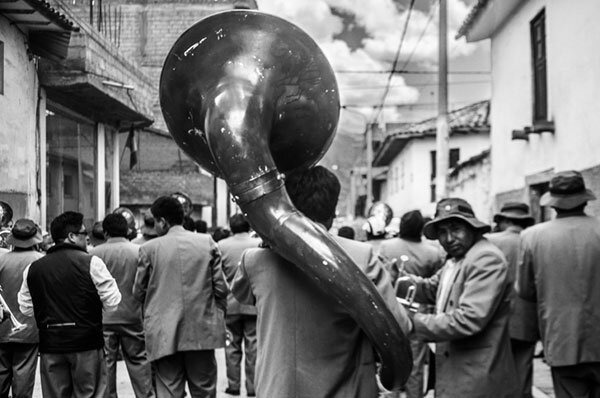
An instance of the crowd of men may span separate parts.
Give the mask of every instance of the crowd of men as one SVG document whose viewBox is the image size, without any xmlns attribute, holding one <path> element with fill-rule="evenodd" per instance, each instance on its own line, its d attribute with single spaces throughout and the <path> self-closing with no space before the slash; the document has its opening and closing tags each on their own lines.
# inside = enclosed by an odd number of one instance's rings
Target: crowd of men
<svg viewBox="0 0 600 398">
<path fill-rule="evenodd" d="M 43 397 L 116 397 L 116 362 L 122 354 L 136 397 L 184 397 L 186 387 L 192 397 L 216 397 L 217 368 L 214 349 L 225 347 L 228 385 L 225 392 L 236 397 L 245 386 L 246 395 L 266 398 L 309 397 L 370 398 L 385 393 L 377 381 L 377 357 L 369 340 L 345 307 L 319 289 L 311 278 L 252 235 L 246 218 L 239 213 L 230 218 L 230 232 L 221 230 L 215 235 L 197 232 L 181 201 L 174 195 L 159 197 L 152 205 L 138 237 L 123 211 L 116 211 L 87 231 L 81 213 L 67 212 L 55 218 L 49 228 L 54 245 L 46 247 L 39 227 L 30 219 L 20 219 L 10 224 L 5 240 L 11 249 L 0 254 L 0 282 L 5 303 L 0 330 L 0 397 L 32 397 L 38 353 Z M 340 228 L 335 240 L 373 283 L 410 341 L 414 366 L 405 389 L 408 398 L 424 396 L 423 366 L 427 361 L 434 376 L 427 387 L 435 389 L 435 397 L 532 397 L 533 356 L 537 340 L 541 340 L 557 397 L 600 397 L 600 267 L 600 221 L 584 212 L 587 202 L 596 198 L 577 171 L 557 172 L 540 204 L 554 208 L 557 218 L 535 225 L 526 203 L 508 201 L 494 217 L 495 229 L 476 217 L 469 202 L 458 197 L 439 200 L 434 218 L 426 221 L 418 210 L 401 215 L 399 237 L 383 240 L 376 219 L 369 223 L 369 242 L 357 242 L 352 228 Z M 319 165 L 286 176 L 285 187 L 297 210 L 328 231 L 332 226 L 341 185 L 333 173 Z M 0 202 L 0 219 L 7 228 L 12 215 L 5 203 Z M 242 386 L 241 364 L 244 359 L 245 378 Z M 6 321 L 12 308 L 14 320 Z"/>
</svg>

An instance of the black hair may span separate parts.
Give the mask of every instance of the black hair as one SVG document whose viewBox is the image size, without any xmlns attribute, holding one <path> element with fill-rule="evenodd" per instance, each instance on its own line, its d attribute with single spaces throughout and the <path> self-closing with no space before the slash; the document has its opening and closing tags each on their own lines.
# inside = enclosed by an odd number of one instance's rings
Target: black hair
<svg viewBox="0 0 600 398">
<path fill-rule="evenodd" d="M 124 216 L 117 213 L 107 214 L 102 223 L 102 227 L 104 231 L 108 236 L 113 237 L 128 237 L 128 223 Z"/>
<path fill-rule="evenodd" d="M 189 231 L 196 232 L 196 228 L 194 220 L 189 216 L 184 216 L 183 222 L 182 224 L 183 228 Z"/>
<path fill-rule="evenodd" d="M 249 232 L 250 228 L 250 225 L 242 213 L 237 213 L 230 217 L 229 221 L 229 225 L 232 233 L 234 234 L 246 232 Z"/>
<path fill-rule="evenodd" d="M 13 216 L 13 211 L 10 205 L 4 201 L 0 201 L 0 227 L 7 227 L 12 220 Z"/>
<path fill-rule="evenodd" d="M 338 236 L 339 236 L 354 240 L 355 236 L 355 232 L 353 228 L 349 226 L 343 226 L 339 228 L 338 232 Z"/>
<path fill-rule="evenodd" d="M 310 168 L 293 172 L 286 176 L 285 186 L 291 200 L 297 209 L 310 219 L 323 224 L 329 223 L 335 216 L 335 211 L 341 187 L 338 178 L 330 171 L 321 165 Z"/>
<path fill-rule="evenodd" d="M 215 242 L 217 242 L 223 239 L 227 238 L 232 235 L 231 234 L 230 230 L 224 227 L 218 227 L 212 232 L 212 237 Z"/>
<path fill-rule="evenodd" d="M 155 200 L 150 209 L 152 214 L 156 218 L 164 218 L 171 226 L 176 225 L 182 225 L 184 217 L 183 207 L 179 200 L 173 197 L 167 196 L 162 196 Z"/>
<path fill-rule="evenodd" d="M 206 233 L 208 229 L 207 227 L 207 223 L 203 220 L 199 219 L 200 220 L 195 220 L 195 222 L 196 232 L 201 233 Z"/>
<path fill-rule="evenodd" d="M 405 239 L 411 241 L 420 242 L 423 228 L 425 223 L 422 215 L 419 210 L 414 210 L 406 213 L 401 217 L 399 234 L 400 238 Z"/>
<path fill-rule="evenodd" d="M 93 224 L 91 232 L 91 236 L 99 240 L 105 240 L 104 232 L 103 223 L 102 221 L 97 221 Z"/>
<path fill-rule="evenodd" d="M 58 243 L 63 241 L 67 238 L 69 233 L 76 233 L 80 230 L 83 223 L 83 214 L 78 212 L 68 211 L 61 214 L 52 220 L 50 228 L 52 237 L 54 242 Z"/>
</svg>

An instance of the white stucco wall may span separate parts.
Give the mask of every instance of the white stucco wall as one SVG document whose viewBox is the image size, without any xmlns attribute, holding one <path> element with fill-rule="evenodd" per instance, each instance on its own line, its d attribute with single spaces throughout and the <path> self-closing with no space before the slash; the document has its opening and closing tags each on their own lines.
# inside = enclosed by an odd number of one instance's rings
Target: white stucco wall
<svg viewBox="0 0 600 398">
<path fill-rule="evenodd" d="M 435 203 L 430 202 L 431 167 L 430 152 L 436 149 L 435 137 L 428 137 L 420 139 L 412 139 L 403 150 L 390 164 L 387 181 L 381 192 L 381 199 L 392 207 L 395 216 L 400 216 L 407 211 L 418 209 L 425 215 L 433 216 L 435 209 Z M 489 134 L 478 134 L 476 135 L 453 135 L 450 139 L 450 148 L 460 148 L 460 161 L 463 161 L 489 148 Z"/>
<path fill-rule="evenodd" d="M 600 97 L 600 51 L 600 26 L 597 22 L 600 11 L 600 2 L 596 0 L 579 0 L 575 3 L 557 0 L 531 0 L 524 3 L 492 38 L 491 48 L 492 66 L 491 138 L 492 146 L 492 195 L 524 187 L 526 176 L 548 170 L 583 169 L 599 164 L 600 135 L 597 130 L 600 123 L 600 114 L 597 110 L 597 102 Z M 556 130 L 554 135 L 549 133 L 531 134 L 529 142 L 511 139 L 511 131 L 532 125 L 532 74 L 530 40 L 530 22 L 545 6 L 546 28 L 548 103 L 549 119 L 554 121 Z"/>
<path fill-rule="evenodd" d="M 36 108 L 38 96 L 38 82 L 34 61 L 29 60 L 26 50 L 26 37 L 7 20 L 0 15 L 0 41 L 4 42 L 4 94 L 0 94 L 0 199 L 8 197 L 15 213 L 14 219 L 26 216 L 39 222 L 39 209 L 36 204 Z M 15 204 L 16 198 L 26 198 L 26 204 L 19 200 Z"/>
</svg>

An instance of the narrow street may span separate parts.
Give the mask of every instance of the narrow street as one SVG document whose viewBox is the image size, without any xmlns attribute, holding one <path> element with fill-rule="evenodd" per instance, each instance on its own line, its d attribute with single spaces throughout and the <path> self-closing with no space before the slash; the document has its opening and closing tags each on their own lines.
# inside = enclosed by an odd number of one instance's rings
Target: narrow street
<svg viewBox="0 0 600 398">
<path fill-rule="evenodd" d="M 534 359 L 534 385 L 533 394 L 534 398 L 554 398 L 550 368 L 539 358 Z M 118 366 L 117 385 L 119 398 L 135 398 L 133 391 L 130 384 L 126 368 L 123 361 L 119 361 Z M 227 383 L 225 372 L 225 361 L 224 350 L 221 349 L 216 351 L 217 362 L 218 366 L 218 375 L 217 398 L 230 398 L 230 395 L 224 393 Z M 38 398 L 42 397 L 38 368 L 33 398 Z M 246 398 L 244 389 L 242 386 L 242 393 L 238 398 Z M 433 398 L 433 392 L 427 395 L 427 398 Z M 401 398 L 406 397 L 402 393 Z"/>
</svg>

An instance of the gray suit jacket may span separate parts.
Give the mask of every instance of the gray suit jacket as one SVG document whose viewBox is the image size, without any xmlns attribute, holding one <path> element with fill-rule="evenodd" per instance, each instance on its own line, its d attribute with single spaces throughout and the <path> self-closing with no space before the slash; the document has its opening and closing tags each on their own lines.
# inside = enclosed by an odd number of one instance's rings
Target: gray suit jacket
<svg viewBox="0 0 600 398">
<path fill-rule="evenodd" d="M 448 271 L 448 263 L 432 277 L 427 279 L 414 277 L 418 281 L 417 300 L 432 303 L 440 300 L 442 312 L 435 314 L 415 314 L 414 321 L 415 335 L 423 340 L 436 342 L 436 397 L 493 398 L 514 397 L 518 395 L 512 382 L 517 377 L 511 352 L 508 331 L 508 319 L 510 311 L 510 290 L 506 261 L 503 255 L 497 247 L 485 239 L 481 239 L 472 246 L 463 259 L 456 262 L 456 268 L 451 286 L 445 298 L 439 297 L 439 285 L 444 273 Z"/>
<path fill-rule="evenodd" d="M 520 242 L 520 228 L 510 227 L 504 231 L 487 235 L 488 240 L 496 245 L 503 253 L 507 259 L 509 279 L 513 288 L 511 295 L 511 315 L 509 319 L 509 334 L 512 339 L 533 342 L 539 340 L 539 334 L 537 318 L 537 312 L 535 303 L 529 302 L 518 296 L 514 290 L 514 282 L 516 279 L 516 271 Z"/>
<path fill-rule="evenodd" d="M 119 238 L 110 238 L 104 243 L 93 248 L 89 253 L 97 256 L 104 261 L 108 270 L 115 280 L 122 295 L 122 299 L 115 311 L 103 314 L 103 324 L 134 324 L 141 325 L 142 321 L 141 312 L 141 303 L 133 295 L 132 290 L 137 268 L 139 248 L 139 246 L 121 237 Z"/>
<path fill-rule="evenodd" d="M 225 330 L 224 315 L 228 290 L 221 266 L 220 253 L 216 244 L 209 235 L 196 233 L 184 230 L 182 226 L 174 226 L 163 236 L 153 239 L 140 247 L 140 255 L 133 293 L 136 298 L 144 303 L 144 327 L 146 335 L 146 347 L 150 361 L 182 351 L 213 349 L 225 346 Z"/>
<path fill-rule="evenodd" d="M 595 218 L 584 215 L 578 215 L 560 218 L 531 227 L 522 232 L 522 241 L 517 272 L 517 292 L 525 299 L 537 302 L 539 326 L 546 359 L 550 366 L 566 366 L 589 362 L 600 362 L 600 222 Z"/>
<path fill-rule="evenodd" d="M 218 244 L 222 257 L 223 270 L 227 279 L 228 283 L 232 282 L 235 273 L 238 267 L 244 251 L 250 248 L 258 248 L 261 240 L 256 238 L 252 238 L 248 233 L 239 233 L 220 241 L 219 240 Z M 256 315 L 256 309 L 253 305 L 241 304 L 230 291 L 227 302 L 227 315 L 236 315 L 240 314 L 249 315 Z"/>
<path fill-rule="evenodd" d="M 256 305 L 258 312 L 257 334 L 258 350 L 256 379 L 257 397 L 352 398 L 369 398 L 378 396 L 374 351 L 366 336 L 342 306 L 316 287 L 310 278 L 270 249 L 251 249 L 244 252 L 241 264 L 235 276 L 232 287 L 233 294 L 242 302 Z M 402 327 L 406 327 L 406 319 L 396 300 L 389 275 L 384 269 L 368 244 L 336 237 L 340 244 L 355 262 L 375 284 Z"/>
</svg>

